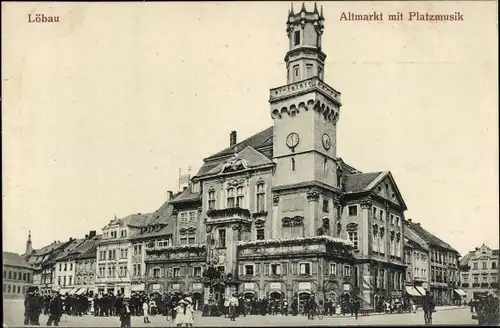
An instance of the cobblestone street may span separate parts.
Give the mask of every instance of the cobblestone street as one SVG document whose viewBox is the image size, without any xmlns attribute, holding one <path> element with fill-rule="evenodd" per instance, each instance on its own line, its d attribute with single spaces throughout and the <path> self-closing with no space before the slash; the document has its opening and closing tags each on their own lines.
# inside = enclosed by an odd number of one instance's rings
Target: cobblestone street
<svg viewBox="0 0 500 328">
<path fill-rule="evenodd" d="M 340 316 L 326 317 L 322 320 L 316 319 L 312 321 L 303 316 L 250 316 L 237 318 L 234 323 L 228 319 L 216 317 L 203 317 L 197 312 L 195 322 L 195 326 L 202 327 L 239 327 L 244 326 L 248 327 L 257 326 L 319 326 L 346 325 L 381 325 L 385 324 L 394 325 L 410 325 L 423 324 L 423 313 L 420 309 L 416 314 L 381 314 L 359 317 L 358 321 L 354 317 L 346 316 Z M 477 324 L 477 321 L 471 319 L 471 314 L 469 308 L 463 307 L 459 308 L 455 307 L 440 307 L 433 316 L 433 324 L 453 324 L 460 325 Z M 120 323 L 118 317 L 96 317 L 89 315 L 81 317 L 63 316 L 60 326 L 71 327 L 99 326 L 100 327 L 119 327 Z M 4 326 L 10 327 L 23 325 L 23 312 L 24 310 L 22 301 L 17 300 L 4 302 Z M 162 316 L 154 316 L 150 318 L 151 324 L 144 324 L 142 317 L 132 317 L 132 327 L 173 327 L 174 323 L 166 321 L 166 318 Z M 47 320 L 47 316 L 41 315 L 39 324 L 44 325 Z"/>
</svg>

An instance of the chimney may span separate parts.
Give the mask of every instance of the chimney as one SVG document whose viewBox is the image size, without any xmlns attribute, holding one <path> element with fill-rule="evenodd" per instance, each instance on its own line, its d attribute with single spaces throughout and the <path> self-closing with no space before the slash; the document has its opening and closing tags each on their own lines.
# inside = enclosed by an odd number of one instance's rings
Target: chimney
<svg viewBox="0 0 500 328">
<path fill-rule="evenodd" d="M 87 233 L 85 236 L 85 239 L 89 238 L 88 237 Z"/>
<path fill-rule="evenodd" d="M 408 218 L 408 222 L 411 223 L 412 223 L 412 219 L 410 218 Z"/>
<path fill-rule="evenodd" d="M 89 236 L 88 234 L 89 238 L 92 238 L 96 236 L 96 230 L 92 230 L 90 231 L 89 232 Z"/>
<path fill-rule="evenodd" d="M 168 202 L 170 200 L 172 200 L 173 196 L 173 191 L 169 190 L 167 190 L 167 198 Z"/>
<path fill-rule="evenodd" d="M 189 186 L 183 186 L 183 191 L 185 191 L 188 187 Z"/>
<path fill-rule="evenodd" d="M 230 136 L 230 146 L 232 146 L 236 145 L 237 141 L 237 132 L 235 131 L 231 131 Z"/>
</svg>

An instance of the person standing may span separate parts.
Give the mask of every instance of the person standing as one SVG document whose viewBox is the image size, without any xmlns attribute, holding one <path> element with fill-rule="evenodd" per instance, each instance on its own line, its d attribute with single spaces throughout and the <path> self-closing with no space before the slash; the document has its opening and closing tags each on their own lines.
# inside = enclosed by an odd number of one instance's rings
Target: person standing
<svg viewBox="0 0 500 328">
<path fill-rule="evenodd" d="M 235 296 L 235 294 L 233 294 L 229 299 L 229 309 L 230 319 L 231 321 L 235 321 L 236 315 L 236 311 L 238 304 L 238 300 Z"/>
<path fill-rule="evenodd" d="M 183 300 L 180 300 L 177 304 L 177 305 L 174 309 L 175 314 L 176 312 L 174 323 L 175 323 L 177 327 L 181 327 L 185 322 L 185 313 L 187 312 L 186 307 L 187 306 L 187 302 Z"/>
<path fill-rule="evenodd" d="M 149 300 L 145 299 L 142 306 L 144 319 L 144 323 L 150 323 L 148 315 L 149 315 L 149 306 L 148 301 Z"/>
<path fill-rule="evenodd" d="M 123 308 L 122 306 L 121 311 L 119 314 L 121 323 L 121 327 L 131 327 L 131 311 L 129 301 L 128 299 L 124 299 L 123 304 Z"/>
<path fill-rule="evenodd" d="M 193 327 L 194 321 L 194 310 L 191 297 L 184 298 L 186 303 L 184 310 L 184 322 L 186 325 L 186 327 Z"/>
<path fill-rule="evenodd" d="M 424 313 L 424 321 L 426 325 L 432 324 L 432 312 L 434 311 L 435 307 L 435 302 L 433 297 L 429 291 L 426 291 L 426 294 L 423 299 L 423 303 L 422 305 Z"/>
<path fill-rule="evenodd" d="M 54 290 L 52 299 L 50 300 L 49 307 L 49 316 L 48 320 L 46 324 L 47 326 L 51 326 L 53 322 L 55 327 L 59 325 L 58 324 L 61 318 L 63 311 L 63 301 L 61 296 L 58 290 Z"/>
<path fill-rule="evenodd" d="M 358 318 L 358 316 L 360 308 L 360 302 L 359 298 L 355 298 L 353 302 L 353 310 L 355 315 L 356 321 Z"/>
</svg>

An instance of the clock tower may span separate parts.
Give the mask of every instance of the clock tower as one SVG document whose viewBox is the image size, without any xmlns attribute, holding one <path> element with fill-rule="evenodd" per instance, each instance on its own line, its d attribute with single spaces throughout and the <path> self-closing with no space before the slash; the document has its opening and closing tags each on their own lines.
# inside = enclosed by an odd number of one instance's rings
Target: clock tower
<svg viewBox="0 0 500 328">
<path fill-rule="evenodd" d="M 338 199 L 341 182 L 337 175 L 341 172 L 336 160 L 336 125 L 338 121 L 341 104 L 340 93 L 324 82 L 324 71 L 326 55 L 322 50 L 322 39 L 324 28 L 323 7 L 319 12 L 316 3 L 312 12 L 308 11 L 304 4 L 299 12 L 295 14 L 293 6 L 289 11 L 286 27 L 286 31 L 289 41 L 289 48 L 285 56 L 287 84 L 270 90 L 270 104 L 271 116 L 274 122 L 273 135 L 273 157 L 276 167 L 273 177 L 273 203 L 279 208 L 273 208 L 273 230 L 279 228 L 281 217 L 289 217 L 304 216 L 304 236 L 315 235 L 322 219 L 329 218 L 332 222 L 336 221 L 335 199 Z M 317 204 L 322 204 L 323 210 L 319 209 Z M 335 235 L 332 228 L 328 234 Z M 307 205 L 313 201 L 314 205 Z"/>
</svg>

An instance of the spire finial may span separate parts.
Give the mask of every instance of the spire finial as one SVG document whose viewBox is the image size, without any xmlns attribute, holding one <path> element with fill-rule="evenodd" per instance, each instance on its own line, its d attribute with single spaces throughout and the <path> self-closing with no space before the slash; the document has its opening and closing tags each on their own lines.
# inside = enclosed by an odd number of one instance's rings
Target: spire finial
<svg viewBox="0 0 500 328">
<path fill-rule="evenodd" d="M 314 6 L 314 13 L 318 13 L 317 3 L 315 1 Z"/>
<path fill-rule="evenodd" d="M 29 232 L 28 241 L 31 242 L 31 230 L 29 230 Z"/>
<path fill-rule="evenodd" d="M 304 12 L 306 11 L 305 2 L 303 2 L 302 5 L 301 11 L 305 11 Z"/>
<path fill-rule="evenodd" d="M 323 7 L 321 4 L 320 11 L 320 17 L 323 17 Z"/>
</svg>

